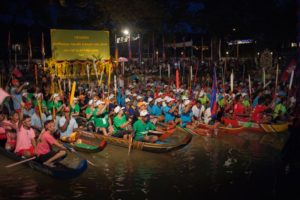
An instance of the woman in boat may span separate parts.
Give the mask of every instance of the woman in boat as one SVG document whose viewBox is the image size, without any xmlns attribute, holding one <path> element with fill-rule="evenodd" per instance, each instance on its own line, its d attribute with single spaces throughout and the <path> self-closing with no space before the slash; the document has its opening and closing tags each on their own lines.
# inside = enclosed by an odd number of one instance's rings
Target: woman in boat
<svg viewBox="0 0 300 200">
<path fill-rule="evenodd" d="M 39 161 L 45 165 L 49 166 L 50 167 L 54 167 L 54 163 L 53 162 L 60 158 L 65 157 L 67 153 L 66 152 L 67 149 L 54 138 L 52 134 L 55 130 L 55 125 L 53 121 L 54 120 L 49 120 L 44 123 L 45 131 L 44 131 L 39 135 L 37 143 L 36 152 Z M 54 151 L 51 146 L 55 146 L 60 150 L 58 151 Z"/>
<path fill-rule="evenodd" d="M 138 141 L 149 142 L 153 143 L 157 141 L 158 139 L 159 138 L 155 135 L 148 135 L 149 131 L 157 129 L 156 128 L 154 124 L 150 122 L 148 112 L 147 110 L 142 110 L 140 113 L 140 119 L 137 120 L 133 125 L 133 129 L 135 133 L 135 135 L 134 140 Z"/>
<path fill-rule="evenodd" d="M 117 106 L 114 110 L 114 112 L 116 115 L 113 119 L 114 131 L 112 135 L 112 136 L 125 139 L 128 139 L 128 136 L 130 132 L 129 129 L 131 128 L 131 124 L 132 120 L 130 117 L 128 120 L 126 120 L 126 116 L 124 114 L 124 107 Z"/>
</svg>

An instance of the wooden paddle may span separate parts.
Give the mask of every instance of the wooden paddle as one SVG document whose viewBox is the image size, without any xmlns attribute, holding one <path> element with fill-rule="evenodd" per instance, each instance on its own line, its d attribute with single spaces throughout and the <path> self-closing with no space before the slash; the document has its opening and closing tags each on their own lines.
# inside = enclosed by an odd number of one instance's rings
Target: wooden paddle
<svg viewBox="0 0 300 200">
<path fill-rule="evenodd" d="M 8 168 L 16 166 L 29 161 L 36 159 L 36 156 L 33 156 L 33 157 L 20 161 L 6 166 L 4 167 Z"/>
<path fill-rule="evenodd" d="M 92 162 L 85 158 L 77 152 L 74 148 L 69 145 L 71 144 L 64 143 L 63 144 L 69 151 L 73 153 L 78 157 L 82 159 L 87 160 L 88 163 L 93 166 L 96 167 L 96 165 Z"/>
<path fill-rule="evenodd" d="M 128 151 L 128 155 L 130 155 L 132 145 L 133 141 L 133 131 L 132 131 L 129 137 Z"/>
</svg>

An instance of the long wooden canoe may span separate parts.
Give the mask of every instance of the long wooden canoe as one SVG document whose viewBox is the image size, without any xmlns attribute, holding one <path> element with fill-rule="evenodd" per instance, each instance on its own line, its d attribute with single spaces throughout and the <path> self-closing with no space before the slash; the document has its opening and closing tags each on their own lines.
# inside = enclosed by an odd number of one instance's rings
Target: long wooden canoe
<svg viewBox="0 0 300 200">
<path fill-rule="evenodd" d="M 74 144 L 71 144 L 72 147 L 76 150 L 81 152 L 90 153 L 96 153 L 101 151 L 106 147 L 107 143 L 105 140 L 97 138 L 97 137 L 92 134 L 94 133 L 90 133 L 90 136 L 80 135 L 79 137 Z"/>
<path fill-rule="evenodd" d="M 85 160 L 80 160 L 76 167 L 72 168 L 61 163 L 62 162 L 57 162 L 53 168 L 51 167 L 46 166 L 34 159 L 25 163 L 23 164 L 25 164 L 36 170 L 53 177 L 59 179 L 72 179 L 80 176 L 87 168 L 87 161 Z M 7 157 L 11 158 L 15 161 L 20 161 L 24 160 L 23 158 L 18 156 L 14 153 L 6 150 L 2 147 L 0 147 L 0 152 Z"/>
<path fill-rule="evenodd" d="M 279 123 L 275 124 L 269 123 L 271 124 L 263 123 L 257 123 L 249 121 L 239 121 L 235 119 L 231 119 L 226 117 L 223 117 L 222 120 L 225 125 L 229 125 L 230 124 L 233 126 L 243 126 L 247 129 L 251 131 L 261 132 L 270 133 L 277 133 L 284 132 L 288 130 L 288 122 Z"/>
<path fill-rule="evenodd" d="M 245 127 L 241 126 L 235 127 L 228 127 L 221 125 L 217 127 L 213 125 L 199 124 L 196 128 L 192 129 L 185 128 L 183 129 L 189 132 L 194 135 L 209 136 L 209 137 L 213 135 L 214 134 L 237 134 L 245 130 Z"/>
<path fill-rule="evenodd" d="M 162 153 L 174 150 L 182 147 L 186 145 L 191 141 L 192 137 L 193 136 L 189 133 L 176 127 L 167 131 L 161 136 L 160 135 L 160 140 L 155 143 L 142 142 L 133 140 L 132 147 L 132 149 L 140 150 L 145 151 L 157 153 Z M 110 136 L 106 136 L 99 134 L 94 134 L 97 138 L 102 139 L 106 141 L 110 144 L 123 147 L 128 148 L 129 142 L 128 140 L 124 140 L 123 138 L 118 138 Z M 82 129 L 83 130 L 80 130 L 81 135 L 85 136 L 86 137 L 91 137 L 91 133 L 88 132 Z"/>
</svg>

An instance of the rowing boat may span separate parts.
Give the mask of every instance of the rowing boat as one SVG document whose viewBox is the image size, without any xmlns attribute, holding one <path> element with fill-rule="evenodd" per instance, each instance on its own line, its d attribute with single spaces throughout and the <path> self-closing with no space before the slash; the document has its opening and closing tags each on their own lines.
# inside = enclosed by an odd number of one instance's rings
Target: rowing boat
<svg viewBox="0 0 300 200">
<path fill-rule="evenodd" d="M 151 152 L 156 153 L 162 153 L 178 149 L 186 145 L 191 141 L 192 137 L 193 136 L 189 133 L 176 127 L 173 127 L 175 128 L 166 131 L 159 137 L 160 139 L 155 143 L 150 143 L 146 142 L 136 141 L 133 140 L 131 148 L 133 149 Z M 110 136 L 106 136 L 99 134 L 94 134 L 97 138 L 102 139 L 106 141 L 110 144 L 123 147 L 128 148 L 129 142 L 129 140 L 126 140 L 122 138 L 119 138 Z M 78 131 L 81 132 L 79 133 L 85 137 L 91 137 L 91 133 L 82 129 Z"/>
<path fill-rule="evenodd" d="M 107 143 L 105 140 L 101 139 L 95 137 L 93 133 L 90 133 L 90 134 L 88 137 L 84 135 L 80 135 L 79 133 L 79 136 L 75 143 L 70 145 L 74 148 L 74 149 L 81 152 L 90 153 L 96 153 L 101 151 L 106 147 Z"/>
<path fill-rule="evenodd" d="M 80 176 L 87 168 L 87 161 L 85 160 L 80 160 L 76 167 L 71 167 L 64 164 L 60 162 L 55 163 L 55 167 L 50 167 L 46 166 L 34 159 L 29 161 L 23 164 L 26 164 L 32 168 L 43 173 L 58 179 L 64 179 L 64 180 L 68 179 L 72 179 Z M 0 152 L 7 157 L 8 157 L 16 161 L 20 161 L 24 160 L 23 158 L 18 156 L 14 153 L 6 150 L 2 147 L 0 147 Z"/>
<path fill-rule="evenodd" d="M 288 122 L 284 122 L 275 124 L 269 123 L 257 123 L 249 121 L 241 121 L 234 119 L 229 118 L 227 117 L 223 117 L 222 120 L 225 125 L 229 125 L 230 124 L 233 126 L 242 126 L 251 131 L 261 132 L 270 133 L 277 133 L 284 132 L 288 130 Z"/>
<path fill-rule="evenodd" d="M 194 135 L 207 136 L 211 137 L 214 133 L 215 135 L 219 134 L 238 134 L 244 131 L 245 127 L 241 126 L 237 127 L 231 127 L 221 126 L 217 128 L 213 126 L 209 125 L 205 126 L 206 125 L 201 125 L 193 129 L 185 128 L 183 129 L 189 132 Z"/>
</svg>

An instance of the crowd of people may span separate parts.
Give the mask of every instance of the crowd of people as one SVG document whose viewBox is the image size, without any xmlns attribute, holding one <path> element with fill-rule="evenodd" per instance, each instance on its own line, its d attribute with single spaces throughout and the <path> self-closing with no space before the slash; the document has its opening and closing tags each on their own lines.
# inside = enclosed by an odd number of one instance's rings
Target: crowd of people
<svg viewBox="0 0 300 200">
<path fill-rule="evenodd" d="M 247 79 L 243 80 L 240 76 L 233 82 L 233 92 L 229 80 L 223 80 L 219 69 L 217 75 L 216 99 L 217 109 L 216 115 L 212 114 L 211 101 L 213 93 L 212 85 L 213 79 L 209 69 L 206 74 L 202 73 L 201 78 L 193 80 L 186 84 L 182 83 L 180 87 L 176 87 L 176 80 L 167 76 L 147 76 L 137 67 L 133 67 L 130 72 L 127 68 L 127 76 L 117 75 L 117 90 L 114 90 L 113 83 L 110 88 L 105 82 L 101 85 L 88 83 L 87 81 L 78 81 L 73 102 L 70 103 L 70 88 L 59 89 L 51 95 L 50 81 L 45 73 L 37 86 L 33 81 L 29 81 L 13 76 L 6 90 L 11 96 L 2 103 L 0 117 L 0 145 L 8 151 L 14 151 L 17 155 L 26 157 L 37 156 L 45 165 L 53 166 L 53 161 L 66 155 L 66 148 L 58 141 L 75 142 L 77 137 L 76 132 L 77 128 L 85 128 L 90 131 L 107 136 L 128 139 L 131 133 L 134 132 L 134 139 L 138 141 L 151 142 L 157 142 L 158 136 L 154 133 L 160 133 L 164 131 L 156 124 L 161 123 L 175 124 L 191 129 L 196 128 L 198 124 L 204 123 L 210 125 L 221 122 L 222 117 L 226 116 L 241 120 L 245 119 L 258 123 L 276 123 L 289 120 L 296 110 L 296 86 L 290 91 L 287 83 L 279 82 L 277 91 L 274 89 L 275 81 L 271 80 L 269 86 L 264 86 L 261 80 L 253 81 L 250 89 Z M 87 119 L 84 124 L 78 124 L 78 117 Z M 59 151 L 53 151 L 53 146 L 57 147 Z"/>
</svg>

